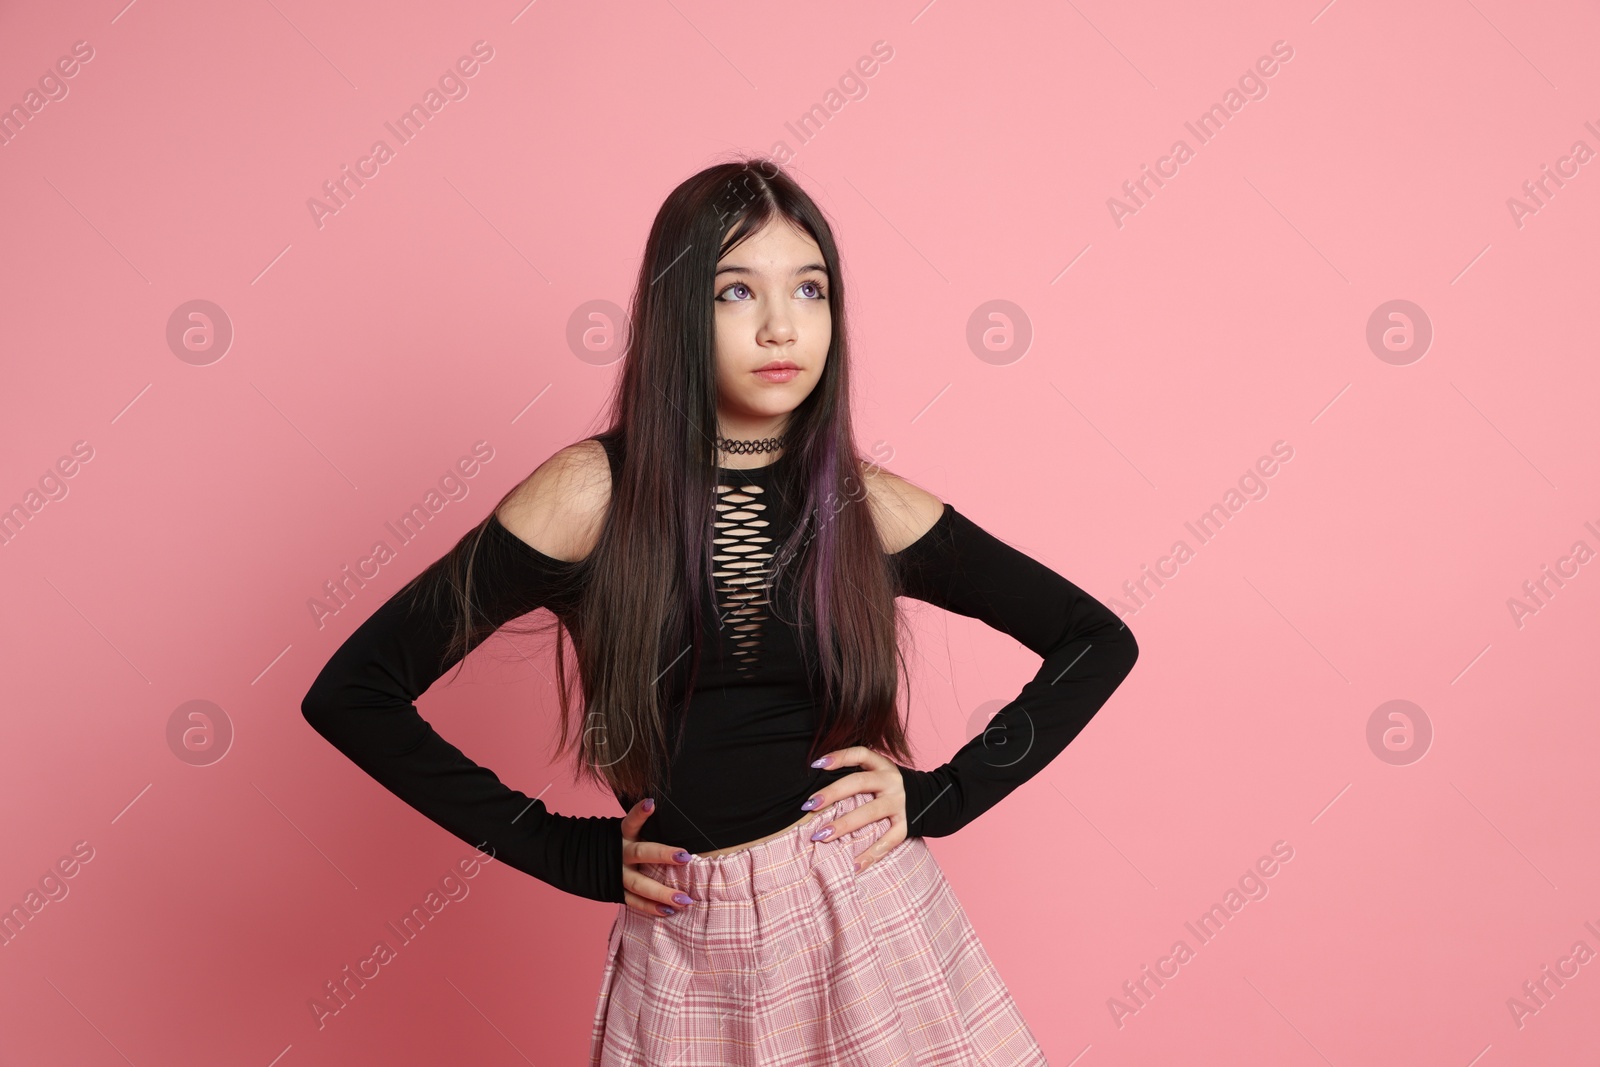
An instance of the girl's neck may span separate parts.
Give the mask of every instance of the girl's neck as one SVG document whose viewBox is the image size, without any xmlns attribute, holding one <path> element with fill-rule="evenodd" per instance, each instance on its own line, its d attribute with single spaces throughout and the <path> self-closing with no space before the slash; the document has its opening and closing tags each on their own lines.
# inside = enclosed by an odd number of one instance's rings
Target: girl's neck
<svg viewBox="0 0 1600 1067">
<path fill-rule="evenodd" d="M 763 467 L 775 462 L 787 452 L 787 447 L 780 447 L 769 451 L 732 453 L 718 449 L 715 463 L 721 468 L 733 470 Z M 762 426 L 750 425 L 719 426 L 719 433 L 724 439 L 753 442 L 781 437 L 785 427 L 781 424 L 768 423 Z"/>
<path fill-rule="evenodd" d="M 786 454 L 787 449 L 779 449 L 772 452 L 735 454 L 718 451 L 717 465 L 723 469 L 738 470 L 764 467 L 776 462 Z"/>
</svg>

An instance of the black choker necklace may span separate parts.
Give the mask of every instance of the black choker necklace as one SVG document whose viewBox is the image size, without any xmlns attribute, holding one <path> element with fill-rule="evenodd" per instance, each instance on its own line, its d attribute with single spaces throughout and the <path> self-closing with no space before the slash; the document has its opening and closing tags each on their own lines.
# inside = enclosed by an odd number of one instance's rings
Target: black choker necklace
<svg viewBox="0 0 1600 1067">
<path fill-rule="evenodd" d="M 728 454 L 751 454 L 775 451 L 783 447 L 783 437 L 761 439 L 753 441 L 733 440 L 718 435 L 715 440 L 715 446 L 721 451 Z"/>
</svg>

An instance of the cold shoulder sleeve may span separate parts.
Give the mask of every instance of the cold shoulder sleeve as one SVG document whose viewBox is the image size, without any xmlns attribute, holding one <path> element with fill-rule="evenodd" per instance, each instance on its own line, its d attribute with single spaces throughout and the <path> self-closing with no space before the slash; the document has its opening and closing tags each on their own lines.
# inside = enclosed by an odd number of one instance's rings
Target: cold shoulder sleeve
<svg viewBox="0 0 1600 1067">
<path fill-rule="evenodd" d="M 463 657 L 446 652 L 452 624 L 448 607 L 430 608 L 431 601 L 403 588 L 365 619 L 328 660 L 304 698 L 301 709 L 309 725 L 379 783 L 440 826 L 505 863 L 569 893 L 599 901 L 623 903 L 621 817 L 563 817 L 510 786 L 441 737 L 419 713 L 414 701 Z M 513 534 L 491 514 L 469 569 L 473 598 L 494 628 L 549 603 L 577 564 L 549 558 Z"/>
<path fill-rule="evenodd" d="M 1037 673 L 982 731 L 945 763 L 930 771 L 901 767 L 907 798 L 908 833 L 929 837 L 946 836 L 959 830 L 1047 766 L 1082 730 L 1131 671 L 1139 653 L 1132 633 L 1112 611 L 1056 572 L 985 531 L 947 503 L 937 523 L 909 547 L 894 555 L 899 593 L 981 621 L 1009 635 L 1044 659 Z"/>
</svg>

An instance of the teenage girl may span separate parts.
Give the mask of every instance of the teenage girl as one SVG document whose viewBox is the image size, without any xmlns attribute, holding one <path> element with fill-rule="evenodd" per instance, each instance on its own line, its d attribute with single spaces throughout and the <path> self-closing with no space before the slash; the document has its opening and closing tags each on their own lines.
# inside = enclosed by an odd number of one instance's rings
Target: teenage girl
<svg viewBox="0 0 1600 1067">
<path fill-rule="evenodd" d="M 302 703 L 309 724 L 388 789 L 463 840 L 566 892 L 618 905 L 593 1023 L 592 1067 L 803 1064 L 1042 1065 L 1047 1061 L 923 839 L 956 832 L 1045 767 L 1081 730 L 1133 668 L 1138 646 L 1117 616 L 1065 578 L 983 530 L 946 502 L 857 454 L 853 430 L 843 274 L 830 227 L 815 203 L 785 172 L 762 160 L 715 165 L 680 184 L 661 207 L 648 238 L 607 430 L 555 452 L 437 561 L 371 615 L 331 657 Z M 417 713 L 416 698 L 495 630 L 542 608 L 555 618 L 561 751 L 572 748 L 576 768 L 615 794 L 624 816 L 576 817 L 553 813 L 450 745 Z M 986 621 L 1042 656 L 1039 672 L 978 736 L 934 770 L 913 769 L 900 712 L 899 596 Z M 567 639 L 582 709 L 569 686 Z"/>
</svg>

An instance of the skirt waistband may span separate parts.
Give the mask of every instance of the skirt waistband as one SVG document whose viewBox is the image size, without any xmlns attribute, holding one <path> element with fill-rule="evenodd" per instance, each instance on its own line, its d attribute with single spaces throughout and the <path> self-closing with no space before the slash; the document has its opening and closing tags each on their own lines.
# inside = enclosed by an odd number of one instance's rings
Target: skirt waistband
<svg viewBox="0 0 1600 1067">
<path fill-rule="evenodd" d="M 645 876 L 687 893 L 698 902 L 710 900 L 752 900 L 806 879 L 814 866 L 827 861 L 854 863 L 854 857 L 890 829 L 892 822 L 885 817 L 824 841 L 810 841 L 810 835 L 823 825 L 876 798 L 874 793 L 851 794 L 813 813 L 812 817 L 776 838 L 731 853 L 707 857 L 697 856 L 687 864 L 638 864 L 637 869 Z"/>
</svg>

